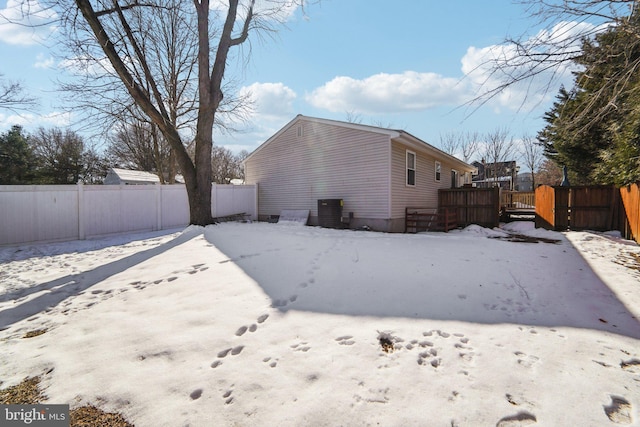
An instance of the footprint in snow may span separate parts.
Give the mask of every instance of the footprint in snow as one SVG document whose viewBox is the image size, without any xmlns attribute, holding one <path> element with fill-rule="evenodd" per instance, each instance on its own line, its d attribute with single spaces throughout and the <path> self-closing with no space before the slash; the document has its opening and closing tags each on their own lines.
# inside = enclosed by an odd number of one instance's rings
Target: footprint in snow
<svg viewBox="0 0 640 427">
<path fill-rule="evenodd" d="M 496 427 L 519 427 L 537 423 L 537 419 L 534 415 L 526 411 L 522 411 L 517 414 L 512 416 L 508 416 L 500 419 L 496 425 Z"/>
<path fill-rule="evenodd" d="M 623 370 L 633 373 L 638 374 L 640 374 L 640 360 L 636 359 L 632 359 L 630 360 L 621 362 L 620 365 Z"/>
<path fill-rule="evenodd" d="M 527 368 L 530 368 L 537 363 L 540 359 L 537 357 L 532 355 L 528 355 L 522 352 L 518 351 L 513 353 L 518 357 L 517 363 L 523 366 Z"/>
<path fill-rule="evenodd" d="M 299 342 L 301 343 L 291 345 L 290 348 L 297 352 L 300 351 L 305 352 L 305 353 L 309 351 L 311 348 L 311 347 L 306 345 L 309 343 L 305 342 Z"/>
<path fill-rule="evenodd" d="M 222 394 L 222 398 L 225 399 L 225 404 L 229 404 L 233 403 L 234 399 L 233 395 L 232 397 L 233 390 L 227 390 Z"/>
<path fill-rule="evenodd" d="M 335 339 L 335 341 L 337 341 L 339 345 L 345 345 L 349 346 L 354 344 L 355 342 L 356 341 L 352 340 L 353 336 L 349 335 L 344 335 L 346 336 L 342 336 Z"/>
<path fill-rule="evenodd" d="M 632 415 L 632 406 L 630 402 L 624 398 L 619 396 L 615 396 L 611 395 L 611 404 L 604 406 L 604 410 L 606 415 L 613 423 L 618 424 L 630 424 L 633 422 Z"/>
<path fill-rule="evenodd" d="M 244 348 L 245 347 L 241 345 L 233 348 L 230 348 L 220 351 L 217 355 L 218 358 L 224 358 L 228 356 L 229 354 L 233 355 L 237 355 L 241 353 Z"/>
<path fill-rule="evenodd" d="M 281 300 L 282 299 L 276 299 L 278 300 L 274 300 L 271 306 L 274 308 L 282 308 L 287 306 L 289 302 L 289 301 L 285 299 Z"/>
<path fill-rule="evenodd" d="M 268 364 L 271 368 L 275 368 L 277 365 L 277 360 L 273 360 L 271 357 L 267 357 L 263 359 L 264 364 L 265 363 L 269 363 Z"/>
</svg>

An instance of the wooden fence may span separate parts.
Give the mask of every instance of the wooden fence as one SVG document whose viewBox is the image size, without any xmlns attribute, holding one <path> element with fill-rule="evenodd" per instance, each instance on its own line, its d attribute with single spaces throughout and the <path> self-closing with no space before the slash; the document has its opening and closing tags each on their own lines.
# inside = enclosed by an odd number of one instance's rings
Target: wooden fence
<svg viewBox="0 0 640 427">
<path fill-rule="evenodd" d="M 488 228 L 498 227 L 500 222 L 500 189 L 496 187 L 494 188 L 468 188 L 440 189 L 438 197 L 440 211 L 446 210 L 455 212 L 458 226 L 466 226 L 472 224 L 476 224 Z"/>
<path fill-rule="evenodd" d="M 103 235 L 130 232 L 171 229 L 186 226 L 189 222 L 189 208 L 185 185 L 52 185 L 38 186 L 6 185 L 0 187 L 0 245 L 17 244 L 32 242 L 74 240 Z M 253 219 L 257 219 L 257 185 L 234 186 L 213 184 L 212 189 L 212 216 L 219 217 L 242 213 Z"/>
<path fill-rule="evenodd" d="M 634 238 L 637 242 L 640 238 L 639 220 L 640 202 L 638 183 L 618 189 L 612 186 L 592 186 L 558 187 L 541 186 L 536 189 L 536 226 L 559 231 L 568 229 L 575 230 L 593 230 L 598 231 L 619 230 L 625 238 Z"/>
</svg>

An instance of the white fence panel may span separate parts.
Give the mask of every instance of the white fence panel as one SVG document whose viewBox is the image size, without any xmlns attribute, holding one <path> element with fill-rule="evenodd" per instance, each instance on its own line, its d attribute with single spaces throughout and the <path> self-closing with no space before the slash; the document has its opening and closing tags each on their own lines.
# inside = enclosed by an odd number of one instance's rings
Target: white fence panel
<svg viewBox="0 0 640 427">
<path fill-rule="evenodd" d="M 189 224 L 189 207 L 185 185 L 162 186 L 158 185 L 132 186 L 92 185 L 47 185 L 43 186 L 0 186 L 0 245 L 16 244 L 32 242 L 70 240 L 116 233 L 177 228 Z M 236 186 L 230 185 L 212 185 L 212 216 L 223 216 L 245 212 L 252 219 L 257 219 L 257 185 Z"/>
<path fill-rule="evenodd" d="M 158 230 L 156 216 L 157 209 L 156 202 L 156 189 L 154 185 L 144 186 L 129 186 L 93 185 L 83 187 L 84 211 L 83 217 L 86 237 L 93 236 L 133 231 Z"/>
<path fill-rule="evenodd" d="M 218 185 L 214 184 L 212 187 L 212 216 L 219 217 L 243 213 L 249 215 L 251 219 L 256 220 L 258 215 L 257 208 L 257 185 Z"/>
<path fill-rule="evenodd" d="M 19 242 L 49 240 L 64 240 L 77 238 L 78 232 L 78 195 L 76 186 L 21 186 L 0 186 L 0 244 Z"/>
<path fill-rule="evenodd" d="M 185 185 L 159 186 L 161 190 L 161 198 L 160 223 L 162 229 L 167 229 L 185 226 L 188 224 L 190 219 L 188 198 Z"/>
</svg>

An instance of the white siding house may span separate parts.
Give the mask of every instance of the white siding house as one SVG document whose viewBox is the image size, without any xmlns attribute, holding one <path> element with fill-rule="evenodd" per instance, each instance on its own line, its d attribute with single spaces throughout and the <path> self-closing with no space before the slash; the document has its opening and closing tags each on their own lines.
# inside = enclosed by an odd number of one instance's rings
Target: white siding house
<svg viewBox="0 0 640 427">
<path fill-rule="evenodd" d="M 475 168 L 449 155 L 404 131 L 310 117 L 298 115 L 245 159 L 245 183 L 258 185 L 258 211 L 261 221 L 277 216 L 283 209 L 306 209 L 310 211 L 309 224 L 318 224 L 318 199 L 343 199 L 343 216 L 353 215 L 348 225 L 352 228 L 367 226 L 375 230 L 395 232 L 404 231 L 405 207 L 437 207 L 438 189 L 456 187 L 471 182 L 471 175 Z"/>
</svg>

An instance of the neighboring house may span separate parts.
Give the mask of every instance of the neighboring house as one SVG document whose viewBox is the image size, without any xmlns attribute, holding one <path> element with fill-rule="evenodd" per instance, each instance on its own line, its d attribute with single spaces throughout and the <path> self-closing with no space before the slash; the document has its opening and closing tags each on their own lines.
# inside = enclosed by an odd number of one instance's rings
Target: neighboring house
<svg viewBox="0 0 640 427">
<path fill-rule="evenodd" d="M 498 186 L 505 190 L 518 190 L 517 185 L 517 177 L 519 169 L 515 161 L 496 162 L 498 163 L 486 162 L 484 159 L 480 162 L 474 161 L 472 165 L 476 168 L 478 172 L 473 178 L 473 183 L 476 188 L 490 188 Z"/>
<path fill-rule="evenodd" d="M 516 180 L 516 191 L 534 191 L 533 185 L 532 172 L 526 172 L 524 173 L 518 173 Z"/>
<path fill-rule="evenodd" d="M 342 215 L 352 228 L 369 227 L 374 230 L 396 232 L 405 231 L 405 207 L 438 207 L 438 190 L 470 184 L 474 167 L 438 149 L 402 130 L 396 130 L 298 115 L 245 159 L 245 183 L 258 185 L 258 205 L 259 219 L 266 220 L 279 215 L 281 210 L 310 210 L 309 224 L 318 225 L 318 200 L 331 199 L 343 199 Z"/>
<path fill-rule="evenodd" d="M 105 178 L 104 183 L 106 185 L 137 185 L 160 184 L 160 180 L 157 175 L 149 172 L 129 170 L 116 168 L 110 168 Z"/>
</svg>

